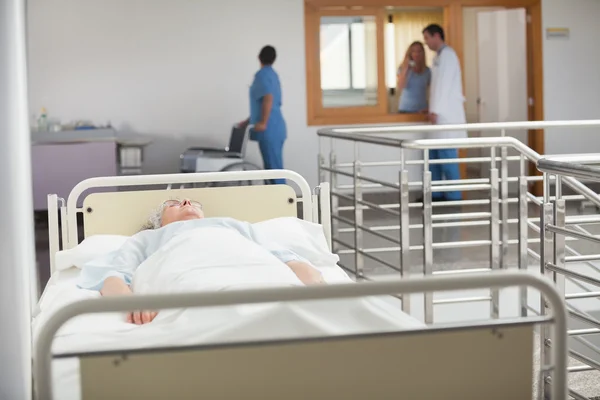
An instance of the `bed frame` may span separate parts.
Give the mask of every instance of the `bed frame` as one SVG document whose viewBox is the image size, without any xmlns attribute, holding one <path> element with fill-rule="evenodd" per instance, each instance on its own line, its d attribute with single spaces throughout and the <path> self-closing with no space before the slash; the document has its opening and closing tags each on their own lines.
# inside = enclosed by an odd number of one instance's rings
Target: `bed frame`
<svg viewBox="0 0 600 400">
<path fill-rule="evenodd" d="M 74 187 L 66 202 L 55 195 L 48 195 L 50 264 L 52 274 L 55 266 L 54 257 L 57 251 L 75 247 L 79 242 L 78 214 L 83 214 L 84 238 L 98 234 L 112 234 L 131 235 L 139 231 L 146 222 L 149 215 L 164 200 L 176 198 L 190 198 L 202 202 L 205 216 L 210 217 L 226 216 L 250 222 L 257 222 L 279 217 L 300 217 L 308 222 L 322 223 L 328 243 L 331 247 L 330 202 L 329 183 L 321 183 L 313 192 L 304 178 L 295 172 L 284 170 L 267 171 L 247 171 L 108 177 L 86 179 Z M 289 185 L 266 185 L 187 188 L 184 185 L 252 181 L 284 178 Z M 301 216 L 297 211 L 301 204 Z M 131 190 L 137 187 L 143 190 Z"/>
<path fill-rule="evenodd" d="M 132 397 L 131 382 L 145 382 L 135 388 L 136 397 L 153 399 L 174 398 L 190 399 L 199 397 L 228 399 L 247 398 L 278 399 L 391 398 L 531 399 L 533 375 L 533 329 L 535 324 L 552 323 L 552 399 L 566 399 L 566 311 L 564 302 L 550 281 L 527 273 L 500 271 L 493 273 L 444 276 L 329 286 L 206 293 L 105 298 L 69 304 L 54 314 L 42 328 L 35 347 L 34 380 L 37 398 L 52 399 L 52 359 L 76 357 L 80 360 L 82 399 L 123 399 Z M 52 355 L 51 348 L 55 334 L 64 323 L 80 314 L 125 311 L 136 309 L 162 309 L 365 296 L 418 293 L 509 286 L 531 287 L 540 291 L 551 305 L 551 313 L 546 316 L 450 325 L 434 325 L 411 331 L 277 341 L 94 353 Z M 139 230 L 150 210 L 166 198 L 189 197 L 202 201 L 207 216 L 230 216 L 253 222 L 281 216 L 297 216 L 297 203 L 302 203 L 302 219 L 322 223 L 330 245 L 329 185 L 322 183 L 314 194 L 302 176 L 289 171 L 248 171 L 198 174 L 139 176 L 87 179 L 74 188 L 65 204 L 55 196 L 49 196 L 49 221 L 52 266 L 55 252 L 59 250 L 59 212 L 62 217 L 63 248 L 73 248 L 78 242 L 77 213 L 83 213 L 84 237 L 102 233 L 131 234 Z M 171 189 L 173 184 L 183 185 L 194 182 L 237 181 L 284 178 L 299 188 L 299 197 L 290 186 L 256 186 L 191 189 Z M 84 192 L 94 189 L 170 184 L 166 190 L 120 191 L 93 193 L 81 199 Z"/>
</svg>

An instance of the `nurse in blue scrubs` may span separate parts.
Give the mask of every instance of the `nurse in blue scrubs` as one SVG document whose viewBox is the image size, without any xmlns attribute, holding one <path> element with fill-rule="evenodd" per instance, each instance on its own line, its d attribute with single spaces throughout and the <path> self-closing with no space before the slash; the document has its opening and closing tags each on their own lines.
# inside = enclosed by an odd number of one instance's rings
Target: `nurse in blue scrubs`
<svg viewBox="0 0 600 400">
<path fill-rule="evenodd" d="M 268 170 L 275 169 L 283 169 L 283 148 L 287 135 L 286 124 L 281 111 L 282 99 L 281 87 L 279 77 L 273 68 L 276 57 L 276 49 L 271 46 L 266 46 L 260 51 L 259 58 L 261 68 L 255 75 L 254 80 L 250 88 L 250 118 L 242 123 L 255 125 L 250 134 L 250 139 L 258 142 L 264 165 L 264 169 Z M 270 184 L 286 184 L 284 179 L 270 180 Z"/>
</svg>

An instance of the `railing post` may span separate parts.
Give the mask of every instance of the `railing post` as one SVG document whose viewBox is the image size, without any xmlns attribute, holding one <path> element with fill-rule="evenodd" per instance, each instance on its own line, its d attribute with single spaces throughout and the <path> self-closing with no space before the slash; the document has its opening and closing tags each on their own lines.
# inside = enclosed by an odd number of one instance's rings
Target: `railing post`
<svg viewBox="0 0 600 400">
<path fill-rule="evenodd" d="M 400 266 L 402 278 L 407 278 L 408 276 L 410 265 L 410 226 L 410 222 L 409 205 L 410 201 L 409 194 L 409 182 L 408 171 L 403 168 L 400 172 L 399 180 L 400 186 L 399 193 L 400 215 Z M 404 294 L 402 297 L 402 308 L 404 312 L 410 314 L 411 310 L 410 305 L 410 294 Z"/>
<path fill-rule="evenodd" d="M 509 246 L 509 225 L 508 227 L 509 210 L 508 197 L 509 199 L 508 188 L 508 167 L 507 163 L 508 151 L 507 147 L 501 147 L 501 216 L 502 220 L 501 229 L 501 239 L 502 241 L 500 259 L 500 268 L 503 269 L 507 268 L 507 261 Z M 504 137 L 504 130 L 503 135 Z"/>
<path fill-rule="evenodd" d="M 338 221 L 335 217 L 339 216 L 339 201 L 338 197 L 332 194 L 337 191 L 337 178 L 336 174 L 332 171 L 330 171 L 330 175 L 331 199 L 331 222 L 332 238 L 335 238 L 339 237 L 338 227 L 339 225 Z M 331 145 L 329 156 L 329 166 L 330 170 L 334 170 L 336 165 L 337 161 L 336 155 L 333 149 L 333 142 Z M 332 241 L 332 252 L 337 253 L 339 249 L 339 245 L 334 241 Z"/>
<path fill-rule="evenodd" d="M 322 168 L 325 164 L 325 159 L 323 155 L 322 142 L 323 139 L 320 136 L 318 139 L 319 146 L 318 161 L 318 174 L 319 184 L 325 182 L 326 176 L 325 178 L 325 173 Z"/>
<path fill-rule="evenodd" d="M 429 150 L 425 148 L 424 153 L 423 191 L 423 249 L 424 271 L 424 276 L 431 276 L 433 273 L 433 255 L 432 208 L 432 176 L 429 170 Z M 434 319 L 433 300 L 433 292 L 424 292 L 425 312 L 425 324 L 432 324 Z"/>
<path fill-rule="evenodd" d="M 355 269 L 355 275 L 358 280 L 364 277 L 364 258 L 362 253 L 363 249 L 363 232 L 362 228 L 363 224 L 363 211 L 361 202 L 362 200 L 362 190 L 360 178 L 360 164 L 359 143 L 355 141 L 354 146 L 353 178 L 354 194 L 354 219 Z"/>
<path fill-rule="evenodd" d="M 556 175 L 555 192 L 556 199 L 554 203 L 554 224 L 560 228 L 565 228 L 566 224 L 566 203 L 564 199 L 562 199 L 562 176 Z M 561 234 L 554 234 L 554 249 L 553 247 L 554 264 L 560 268 L 565 268 L 566 236 Z M 563 295 L 565 295 L 565 275 L 554 273 L 554 280 L 557 286 L 557 290 Z"/>
<path fill-rule="evenodd" d="M 554 255 L 553 242 L 553 234 L 546 227 L 547 224 L 553 224 L 554 207 L 550 200 L 550 178 L 547 173 L 543 173 L 543 185 L 544 189 L 543 198 L 543 204 L 541 209 L 540 224 L 540 271 L 542 275 L 547 275 L 546 264 L 549 260 L 552 260 Z M 540 342 L 541 348 L 540 363 L 540 367 L 543 372 L 545 366 L 552 362 L 551 357 L 550 345 L 551 339 L 551 330 L 543 326 L 540 330 Z M 541 373 L 542 387 L 544 392 L 542 399 L 548 392 L 550 387 L 546 381 L 546 378 L 549 377 L 549 371 Z M 544 296 L 540 294 L 540 313 L 542 316 L 548 314 L 548 304 Z"/>
<path fill-rule="evenodd" d="M 518 260 L 518 266 L 520 270 L 528 270 L 528 264 L 528 200 L 527 196 L 528 190 L 528 186 L 527 177 L 522 174 L 519 178 L 519 194 L 518 205 L 519 209 L 518 226 L 518 245 L 519 249 Z M 526 287 L 521 287 L 519 290 L 520 314 L 524 317 L 528 316 L 528 291 Z"/>
<path fill-rule="evenodd" d="M 498 269 L 500 265 L 500 256 L 499 213 L 499 187 L 498 170 L 495 162 L 496 154 L 495 149 L 493 146 L 490 150 L 491 155 L 490 176 L 490 238 L 491 242 L 490 255 L 490 268 L 492 271 Z M 499 290 L 494 287 L 491 291 L 491 318 L 499 318 Z"/>
</svg>

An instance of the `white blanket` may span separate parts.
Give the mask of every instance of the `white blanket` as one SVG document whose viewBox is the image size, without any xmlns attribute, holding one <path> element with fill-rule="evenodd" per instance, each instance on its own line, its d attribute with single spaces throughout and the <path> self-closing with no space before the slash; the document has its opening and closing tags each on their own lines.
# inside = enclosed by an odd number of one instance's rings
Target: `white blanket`
<svg viewBox="0 0 600 400">
<path fill-rule="evenodd" d="M 423 327 L 419 321 L 403 313 L 398 302 L 390 296 L 350 299 L 186 309 L 160 311 L 152 323 L 140 326 L 128 324 L 122 314 L 83 315 L 67 323 L 57 334 L 53 346 L 54 353 L 133 348 L 141 348 L 248 340 L 267 340 L 298 337 L 310 337 L 387 331 Z M 176 237 L 144 262 L 135 273 L 133 286 L 136 293 L 175 293 L 179 292 L 233 290 L 274 286 L 298 286 L 302 284 L 286 265 L 259 246 L 228 229 L 212 228 L 191 231 Z M 64 284 L 58 284 L 49 289 L 40 305 L 41 312 L 34 322 L 34 339 L 40 327 L 52 313 L 66 303 L 99 296 L 97 292 L 78 289 L 71 281 Z M 57 399 L 79 398 L 77 362 L 62 360 L 54 363 L 54 379 Z M 319 265 L 328 283 L 353 284 L 351 280 L 335 265 Z"/>
</svg>

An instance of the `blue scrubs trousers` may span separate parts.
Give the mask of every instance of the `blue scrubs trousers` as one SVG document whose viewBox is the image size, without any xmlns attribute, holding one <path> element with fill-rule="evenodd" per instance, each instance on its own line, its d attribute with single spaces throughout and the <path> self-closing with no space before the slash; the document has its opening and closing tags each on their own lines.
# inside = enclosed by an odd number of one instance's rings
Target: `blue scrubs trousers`
<svg viewBox="0 0 600 400">
<path fill-rule="evenodd" d="M 283 147 L 285 139 L 274 138 L 264 139 L 264 138 L 258 142 L 264 165 L 264 170 L 283 169 Z M 286 184 L 285 179 L 268 180 L 268 184 Z"/>
<path fill-rule="evenodd" d="M 451 164 L 430 164 L 430 171 L 432 175 L 432 181 L 439 181 L 443 179 L 450 180 L 460 180 L 460 173 L 459 166 L 456 162 Z M 458 158 L 458 153 L 457 149 L 433 149 L 429 151 L 429 156 L 430 160 L 441 159 L 454 159 Z M 435 200 L 457 201 L 462 199 L 462 193 L 459 191 L 454 191 L 450 192 L 433 192 L 431 197 Z"/>
</svg>

